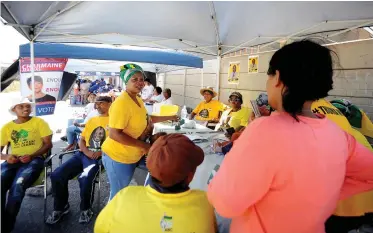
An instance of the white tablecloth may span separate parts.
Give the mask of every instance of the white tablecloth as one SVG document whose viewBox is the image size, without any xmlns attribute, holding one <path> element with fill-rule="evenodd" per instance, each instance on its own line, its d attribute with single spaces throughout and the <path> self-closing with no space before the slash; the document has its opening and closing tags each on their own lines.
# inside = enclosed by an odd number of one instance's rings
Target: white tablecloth
<svg viewBox="0 0 373 233">
<path fill-rule="evenodd" d="M 175 127 L 176 123 L 172 123 L 174 124 L 172 126 L 171 123 L 158 123 L 154 124 L 154 130 L 153 132 L 154 134 L 159 132 L 174 133 L 204 133 L 211 132 L 213 133 L 214 131 L 202 125 L 198 124 L 196 124 L 196 129 L 186 129 L 182 127 L 181 128 L 180 130 L 175 130 Z"/>
<path fill-rule="evenodd" d="M 206 190 L 207 188 L 209 179 L 211 174 L 216 166 L 216 165 L 220 165 L 224 158 L 224 156 L 219 154 L 214 153 L 211 149 L 211 145 L 213 144 L 213 139 L 216 138 L 223 139 L 226 137 L 221 133 L 217 132 L 199 124 L 197 124 L 196 129 L 187 129 L 181 128 L 181 130 L 176 131 L 174 126 L 171 125 L 171 123 L 154 123 L 154 129 L 153 133 L 163 132 L 170 133 L 176 133 L 191 134 L 198 135 L 207 139 L 209 141 L 202 143 L 196 143 L 196 145 L 202 148 L 205 153 L 205 157 L 203 162 L 197 169 L 193 179 L 190 185 L 190 188 L 195 189 Z"/>
</svg>

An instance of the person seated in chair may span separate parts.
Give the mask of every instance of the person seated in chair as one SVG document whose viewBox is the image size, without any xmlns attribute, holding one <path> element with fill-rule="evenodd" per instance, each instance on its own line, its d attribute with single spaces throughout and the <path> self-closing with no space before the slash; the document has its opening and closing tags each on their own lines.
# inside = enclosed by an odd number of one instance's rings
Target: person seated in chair
<svg viewBox="0 0 373 233">
<path fill-rule="evenodd" d="M 191 232 L 216 233 L 216 222 L 213 208 L 209 203 L 204 191 L 190 189 L 189 185 L 193 178 L 197 168 L 204 161 L 204 151 L 185 136 L 180 134 L 170 134 L 158 138 L 151 147 L 147 159 L 147 167 L 151 175 L 151 180 L 149 186 L 129 186 L 119 191 L 102 211 L 97 218 L 94 229 L 94 233 L 119 232 L 150 232 L 154 233 L 171 232 Z"/>
<path fill-rule="evenodd" d="M 249 121 L 250 111 L 248 108 L 242 106 L 243 102 L 243 98 L 241 93 L 237 92 L 232 92 L 229 97 L 230 108 L 223 112 L 218 125 L 216 125 L 215 130 L 216 131 L 220 130 L 226 132 L 226 135 L 230 138 L 231 138 L 233 133 L 238 132 L 247 126 Z"/>
<path fill-rule="evenodd" d="M 27 188 L 31 187 L 39 177 L 43 170 L 45 156 L 52 147 L 52 131 L 47 123 L 42 119 L 38 117 L 30 116 L 34 105 L 26 98 L 20 100 L 14 99 L 9 111 L 13 115 L 17 115 L 16 119 L 4 125 L 1 129 L 1 160 L 5 160 L 1 165 L 1 232 L 10 232 L 13 230 L 17 215 L 20 209 L 23 198 Z M 6 154 L 2 153 L 5 146 L 9 147 Z"/>
<path fill-rule="evenodd" d="M 194 116 L 197 121 L 202 121 L 208 123 L 218 123 L 222 113 L 224 109 L 224 105 L 220 102 L 217 100 L 213 100 L 217 95 L 217 94 L 213 89 L 212 87 L 208 87 L 200 90 L 200 94 L 204 97 L 204 101 L 201 102 L 193 111 L 190 117 L 190 121 L 194 119 Z"/>
<path fill-rule="evenodd" d="M 56 224 L 63 216 L 69 212 L 68 195 L 68 181 L 77 176 L 79 181 L 81 202 L 80 206 L 81 214 L 80 213 L 79 223 L 88 223 L 91 219 L 93 215 L 91 208 L 93 200 L 93 188 L 94 180 L 99 170 L 98 161 L 101 157 L 101 147 L 108 134 L 108 129 L 109 119 L 108 112 L 113 99 L 107 96 L 99 96 L 95 102 L 95 106 L 100 115 L 92 118 L 88 121 L 81 135 L 81 138 L 79 142 L 80 151 L 76 152 L 73 157 L 64 163 L 51 174 L 52 190 L 54 198 L 54 210 L 47 219 L 46 224 Z"/>
</svg>

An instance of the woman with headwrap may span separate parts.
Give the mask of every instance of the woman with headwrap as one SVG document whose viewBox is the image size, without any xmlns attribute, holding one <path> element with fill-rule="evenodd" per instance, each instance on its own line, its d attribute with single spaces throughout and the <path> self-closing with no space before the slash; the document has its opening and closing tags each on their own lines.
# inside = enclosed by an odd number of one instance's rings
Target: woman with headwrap
<svg viewBox="0 0 373 233">
<path fill-rule="evenodd" d="M 145 161 L 143 155 L 147 154 L 151 144 L 144 142 L 144 138 L 152 133 L 152 123 L 170 120 L 177 120 L 177 116 L 170 116 L 166 117 L 154 116 L 148 118 L 144 103 L 139 95 L 144 87 L 144 73 L 142 68 L 135 64 L 126 64 L 121 67 L 120 77 L 126 86 L 126 90 L 119 96 L 111 106 L 109 113 L 109 136 L 102 145 L 103 157 L 103 163 L 107 172 L 108 178 L 110 185 L 110 200 L 114 197 L 117 192 L 129 185 L 136 167 L 140 163 Z"/>
</svg>

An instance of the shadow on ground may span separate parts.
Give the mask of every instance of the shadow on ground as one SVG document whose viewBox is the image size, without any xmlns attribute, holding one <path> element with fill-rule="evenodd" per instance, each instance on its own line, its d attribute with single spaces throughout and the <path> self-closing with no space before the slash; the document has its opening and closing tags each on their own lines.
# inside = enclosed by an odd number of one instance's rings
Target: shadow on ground
<svg viewBox="0 0 373 233">
<path fill-rule="evenodd" d="M 71 180 L 69 183 L 69 196 L 70 212 L 58 223 L 52 226 L 44 224 L 43 219 L 44 200 L 42 196 L 34 196 L 26 195 L 23 201 L 21 209 L 18 215 L 16 224 L 13 233 L 89 233 L 93 232 L 94 223 L 97 215 L 107 203 L 109 196 L 109 186 L 105 172 L 101 177 L 101 184 L 100 201 L 97 200 L 97 186 L 95 190 L 95 198 L 93 206 L 94 216 L 89 224 L 79 224 L 78 220 L 80 213 L 79 207 L 80 203 L 79 185 L 77 180 Z M 146 172 L 142 170 L 136 169 L 134 177 L 132 181 L 133 185 L 143 185 L 146 176 Z M 53 153 L 58 153 L 65 146 L 64 142 L 59 141 L 54 143 Z M 49 195 L 47 200 L 47 214 L 51 212 L 53 207 L 53 199 L 52 195 Z M 57 167 L 59 163 L 58 156 L 53 159 L 53 170 Z M 50 186 L 50 180 L 47 185 Z"/>
</svg>

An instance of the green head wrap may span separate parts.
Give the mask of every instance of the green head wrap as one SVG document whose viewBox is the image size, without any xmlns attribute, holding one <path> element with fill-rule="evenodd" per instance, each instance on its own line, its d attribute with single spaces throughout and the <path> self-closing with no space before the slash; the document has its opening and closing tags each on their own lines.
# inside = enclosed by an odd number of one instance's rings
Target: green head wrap
<svg viewBox="0 0 373 233">
<path fill-rule="evenodd" d="M 130 64 L 126 64 L 120 67 L 120 77 L 125 84 L 127 84 L 130 78 L 137 72 L 141 72 L 143 75 L 144 73 L 143 69 L 139 66 L 135 64 L 129 63 Z"/>
</svg>

